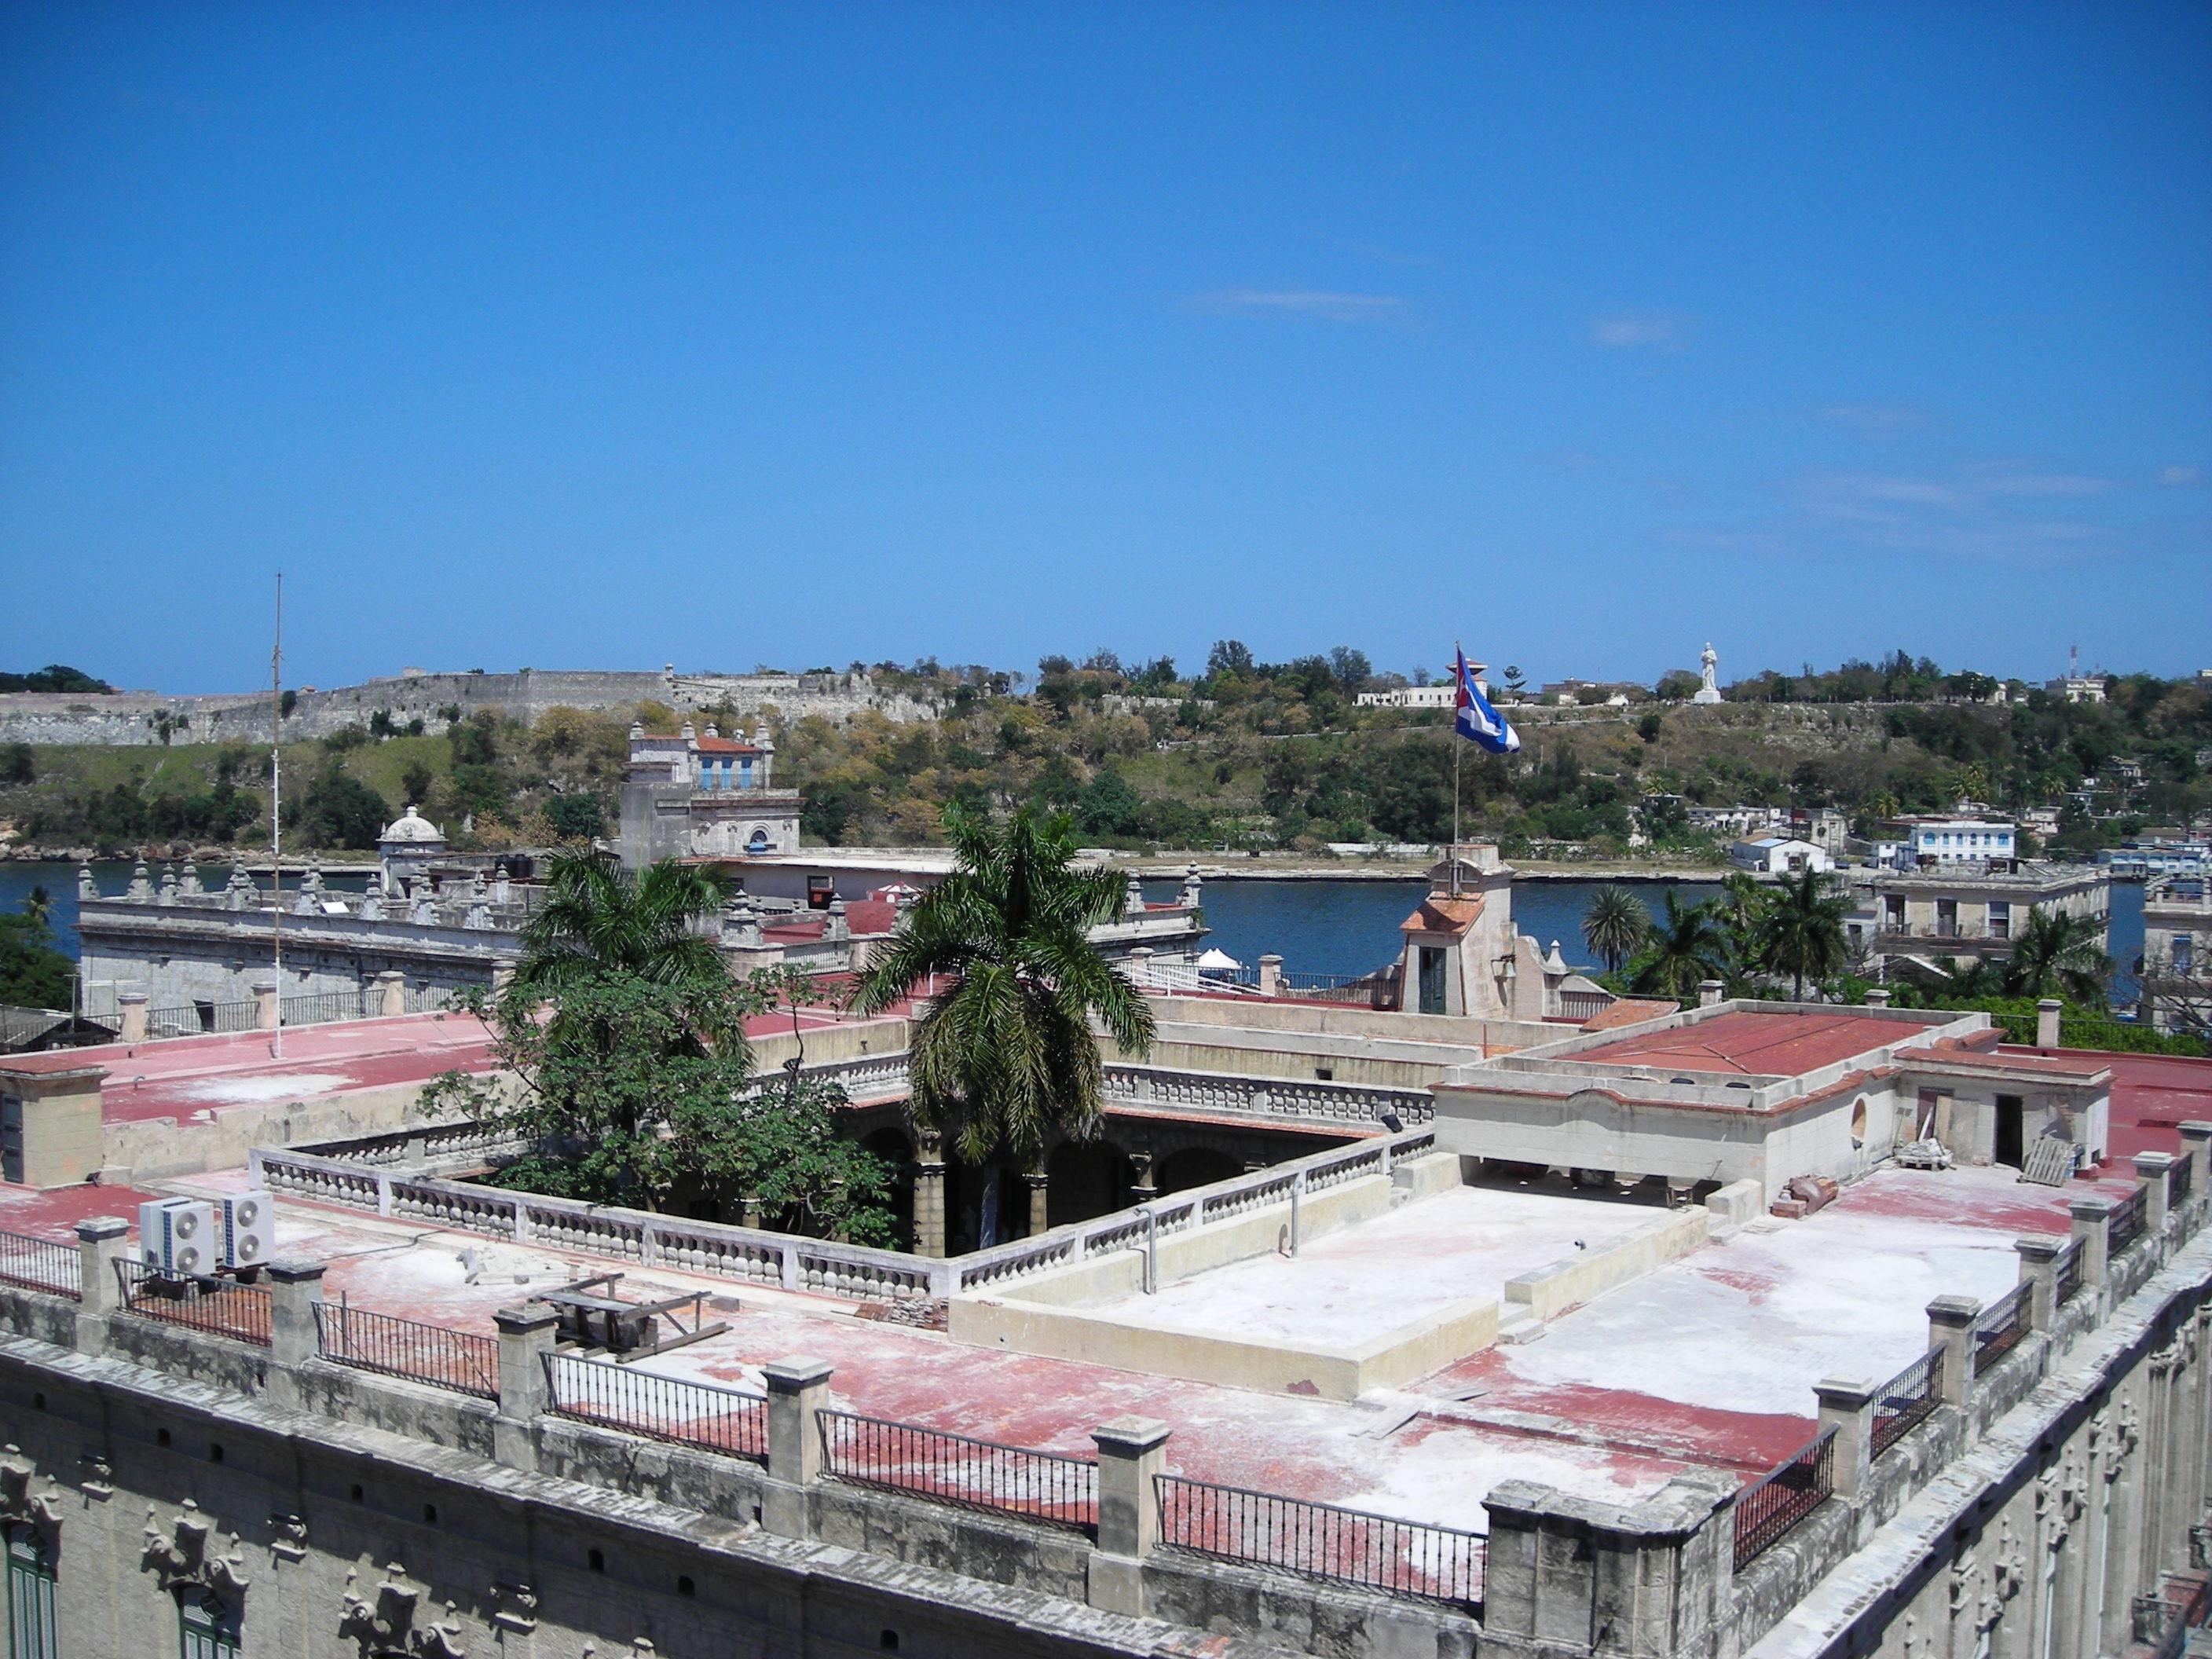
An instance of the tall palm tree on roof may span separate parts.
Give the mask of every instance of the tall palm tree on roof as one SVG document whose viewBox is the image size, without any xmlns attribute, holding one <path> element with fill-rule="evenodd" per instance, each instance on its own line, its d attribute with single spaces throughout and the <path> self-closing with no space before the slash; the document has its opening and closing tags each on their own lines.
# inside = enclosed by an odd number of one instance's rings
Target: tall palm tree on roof
<svg viewBox="0 0 2212 1659">
<path fill-rule="evenodd" d="M 2114 964 L 2103 945 L 2104 928 L 2099 919 L 2035 906 L 2014 939 L 2005 975 L 2007 990 L 2011 995 L 2039 998 L 2062 995 L 2098 1008 L 2103 1007 Z"/>
<path fill-rule="evenodd" d="M 663 986 L 726 978 L 727 975 L 715 939 L 700 928 L 728 899 L 730 884 L 720 873 L 665 859 L 637 873 L 617 869 L 589 853 L 556 857 L 549 865 L 544 898 L 522 929 L 523 954 L 515 974 L 515 983 L 549 993 L 601 971 L 618 971 Z"/>
<path fill-rule="evenodd" d="M 1607 884 L 1593 894 L 1582 918 L 1582 931 L 1587 947 L 1604 962 L 1608 971 L 1613 971 L 1640 946 L 1651 927 L 1650 915 L 1642 902 L 1626 889 L 1616 884 Z"/>
<path fill-rule="evenodd" d="M 1765 965 L 1774 971 L 1790 973 L 1793 981 L 1793 1000 L 1803 1000 L 1805 981 L 1840 973 L 1850 960 L 1844 920 L 1851 907 L 1850 898 L 1832 890 L 1819 872 L 1808 867 L 1787 878 L 1766 903 L 1759 929 L 1759 953 Z"/>
<path fill-rule="evenodd" d="M 1110 870 L 1079 871 L 1070 818 L 1024 807 L 997 823 L 953 804 L 943 817 L 957 860 L 956 872 L 922 896 L 855 991 L 854 1007 L 863 1013 L 879 1013 L 928 984 L 932 1004 L 916 1024 L 911 1045 L 912 1111 L 919 1122 L 950 1128 L 963 1157 L 977 1163 L 1000 1151 L 1033 1168 L 1054 1128 L 1079 1139 L 1094 1133 L 1102 1115 L 1103 1064 L 1089 1022 L 1094 1015 L 1124 1053 L 1148 1054 L 1155 1031 L 1152 1012 L 1127 975 L 1107 962 L 1090 937 L 1090 929 L 1120 915 L 1124 885 Z"/>
</svg>

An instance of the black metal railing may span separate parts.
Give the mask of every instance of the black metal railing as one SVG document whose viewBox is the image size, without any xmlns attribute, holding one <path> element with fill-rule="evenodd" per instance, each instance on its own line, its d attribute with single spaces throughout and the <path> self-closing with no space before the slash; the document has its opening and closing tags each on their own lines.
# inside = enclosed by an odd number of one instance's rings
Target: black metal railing
<svg viewBox="0 0 2212 1659">
<path fill-rule="evenodd" d="M 343 991 L 296 995 L 282 1000 L 282 1022 L 289 1027 L 356 1020 L 372 1012 L 376 995 L 374 991 L 356 988 Z"/>
<path fill-rule="evenodd" d="M 1832 1494 L 1832 1458 L 1835 1429 L 1823 1431 L 1798 1451 L 1738 1494 L 1735 1507 L 1734 1564 L 1739 1571 L 1784 1537 Z"/>
<path fill-rule="evenodd" d="M 626 1366 L 555 1353 L 545 1356 L 551 1408 L 557 1414 L 665 1442 L 692 1446 L 727 1455 L 764 1462 L 767 1455 L 767 1404 L 763 1397 L 711 1384 L 641 1372 Z"/>
<path fill-rule="evenodd" d="M 1978 1318 L 1974 1334 L 1973 1374 L 1978 1377 L 2002 1359 L 2030 1333 L 2032 1286 L 2024 1282 L 1984 1309 Z"/>
<path fill-rule="evenodd" d="M 825 1410 L 818 1414 L 828 1474 L 844 1482 L 923 1496 L 935 1501 L 1087 1531 L 1097 1525 L 1097 1465 L 1091 1462 L 980 1440 L 922 1427 Z"/>
<path fill-rule="evenodd" d="M 2178 1659 L 2191 1632 L 2205 1624 L 2212 1613 L 2212 1578 L 2202 1578 L 2190 1585 L 2185 1599 L 2177 1603 L 2168 1599 L 2165 1603 L 2160 1634 L 2153 1650 L 2153 1659 Z"/>
<path fill-rule="evenodd" d="M 2082 1243 L 2078 1239 L 2070 1242 L 2060 1251 L 2054 1262 L 2054 1306 L 2064 1306 L 2082 1289 L 2087 1279 Z"/>
<path fill-rule="evenodd" d="M 1877 1459 L 1933 1413 L 1940 1400 L 1942 1350 L 1932 1348 L 1886 1383 L 1876 1394 L 1871 1434 L 1871 1457 Z"/>
<path fill-rule="evenodd" d="M 340 1304 L 318 1303 L 315 1308 L 321 1357 L 344 1365 L 401 1377 L 486 1399 L 498 1397 L 498 1345 L 495 1336 L 447 1328 Z"/>
<path fill-rule="evenodd" d="M 76 1245 L 8 1231 L 0 1231 L 0 1282 L 81 1300 L 81 1252 Z"/>
<path fill-rule="evenodd" d="M 1167 1475 L 1156 1476 L 1162 1544 L 1220 1559 L 1371 1588 L 1389 1593 L 1470 1607 L 1479 1604 L 1482 1591 L 1486 1540 L 1478 1534 L 1313 1502 Z"/>
<path fill-rule="evenodd" d="M 2137 1241 L 2144 1232 L 2147 1222 L 2148 1188 L 2139 1185 L 2134 1192 L 2118 1204 L 2108 1218 L 2107 1258 L 2116 1258 Z"/>
<path fill-rule="evenodd" d="M 143 1262 L 125 1261 L 116 1262 L 125 1306 L 132 1314 L 262 1346 L 270 1346 L 271 1297 L 266 1288 L 224 1279 L 199 1275 L 165 1275 Z"/>
<path fill-rule="evenodd" d="M 154 1038 L 203 1034 L 240 1034 L 258 1029 L 258 1002 L 187 1004 L 147 1009 L 148 1036 Z"/>
<path fill-rule="evenodd" d="M 2169 1210 L 2177 1209 L 2189 1199 L 2193 1188 L 2194 1159 L 2185 1152 L 2167 1170 L 2167 1202 Z"/>
</svg>

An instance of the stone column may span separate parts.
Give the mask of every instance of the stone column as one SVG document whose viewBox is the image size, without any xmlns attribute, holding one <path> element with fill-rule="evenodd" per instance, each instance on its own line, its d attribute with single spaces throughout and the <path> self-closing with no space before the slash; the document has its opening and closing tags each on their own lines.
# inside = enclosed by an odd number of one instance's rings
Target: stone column
<svg viewBox="0 0 2212 1659">
<path fill-rule="evenodd" d="M 1698 1006 L 1708 1007 L 1717 1006 L 1723 1000 L 1725 988 L 1724 981 L 1716 979 L 1706 979 L 1698 983 Z"/>
<path fill-rule="evenodd" d="M 1153 948 L 1141 945 L 1132 949 L 1129 954 L 1129 969 L 1131 978 L 1139 988 L 1150 988 L 1152 984 L 1152 962 L 1155 953 Z"/>
<path fill-rule="evenodd" d="M 913 1223 L 915 1253 L 926 1257 L 943 1258 L 946 1252 L 945 1202 L 946 1168 L 941 1135 L 933 1129 L 917 1133 L 916 1164 L 913 1200 Z"/>
<path fill-rule="evenodd" d="M 1814 1384 L 1819 1428 L 1836 1430 L 1832 1458 L 1832 1490 L 1837 1496 L 1856 1504 L 1869 1489 L 1874 1408 L 1880 1384 L 1828 1377 Z"/>
<path fill-rule="evenodd" d="M 256 1030 L 271 1032 L 277 1029 L 280 1010 L 277 981 L 271 976 L 259 976 L 252 981 L 248 989 L 256 1006 Z"/>
<path fill-rule="evenodd" d="M 1048 1230 L 1048 1175 L 1042 1168 L 1025 1171 L 1024 1177 L 1029 1190 L 1028 1237 L 1036 1237 Z"/>
<path fill-rule="evenodd" d="M 148 1040 L 148 994 L 142 990 L 132 988 L 118 991 L 118 1000 L 119 1011 L 118 1039 L 126 1045 L 138 1043 Z"/>
<path fill-rule="evenodd" d="M 550 1391 L 544 1357 L 553 1351 L 558 1313 L 550 1304 L 532 1302 L 494 1312 L 499 1356 L 499 1395 L 494 1425 L 494 1455 L 501 1464 L 532 1473 L 537 1468 L 537 1420 L 549 1406 Z"/>
<path fill-rule="evenodd" d="M 1282 957 L 1279 954 L 1267 953 L 1258 958 L 1258 990 L 1262 996 L 1274 996 L 1280 994 L 1282 988 Z"/>
<path fill-rule="evenodd" d="M 309 1261 L 276 1261 L 268 1266 L 270 1285 L 270 1355 L 274 1362 L 268 1376 L 268 1392 L 278 1405 L 298 1406 L 301 1397 L 295 1371 L 320 1354 L 321 1345 L 318 1311 L 323 1299 L 322 1281 L 326 1264 Z"/>
<path fill-rule="evenodd" d="M 2177 1125 L 2182 1155 L 2192 1160 L 2191 1194 L 2193 1199 L 2203 1199 L 2212 1188 L 2207 1182 L 2212 1181 L 2212 1122 L 2199 1121 L 2185 1121 Z"/>
<path fill-rule="evenodd" d="M 519 959 L 513 957 L 502 956 L 494 959 L 491 972 L 491 994 L 495 998 L 503 995 L 511 984 L 519 966 Z"/>
<path fill-rule="evenodd" d="M 2037 1006 L 2037 1026 L 2036 1042 L 2038 1047 L 2054 1048 L 2060 1046 L 2063 1002 L 2058 999 L 2045 998 L 2039 1000 Z"/>
<path fill-rule="evenodd" d="M 2020 1282 L 2031 1287 L 2026 1301 L 2030 1329 L 2041 1334 L 2051 1331 L 2057 1311 L 2056 1285 L 2056 1260 L 2065 1247 L 2065 1241 L 2046 1235 L 2022 1236 L 2015 1239 L 2015 1249 L 2020 1258 Z"/>
<path fill-rule="evenodd" d="M 825 1360 L 792 1358 L 762 1367 L 768 1391 L 768 1476 L 763 1483 L 763 1525 L 769 1533 L 789 1538 L 805 1539 L 811 1534 L 811 1489 L 820 1479 L 823 1457 L 823 1437 L 817 1414 L 826 1406 L 833 1367 Z"/>
<path fill-rule="evenodd" d="M 1887 1008 L 1891 1005 L 1893 993 L 1886 987 L 1877 987 L 1867 993 L 1864 1001 L 1866 1006 L 1877 1009 Z"/>
<path fill-rule="evenodd" d="M 2071 1199 L 2068 1205 L 2073 1237 L 2081 1249 L 2081 1282 L 2086 1290 L 2102 1286 L 2107 1279 L 2109 1218 L 2116 1205 L 2112 1200 L 2093 1195 Z"/>
<path fill-rule="evenodd" d="M 401 1016 L 405 1011 L 404 993 L 406 975 L 399 970 L 388 969 L 378 973 L 374 977 L 379 1016 L 387 1018 Z"/>
<path fill-rule="evenodd" d="M 1164 1447 L 1171 1432 L 1170 1425 L 1156 1419 L 1131 1415 L 1114 1419 L 1093 1430 L 1097 1469 L 1097 1542 L 1089 1566 L 1088 1600 L 1095 1608 L 1133 1617 L 1145 1616 L 1142 1565 L 1159 1540 L 1159 1510 L 1155 1477 L 1164 1471 Z"/>
<path fill-rule="evenodd" d="M 2146 1193 L 2145 1228 L 2147 1233 L 2162 1233 L 2168 1217 L 2168 1167 L 2178 1160 L 2173 1155 L 2158 1152 L 2146 1152 L 2134 1155 L 2133 1164 L 2139 1183 Z"/>
<path fill-rule="evenodd" d="M 1942 1403 L 1966 1410 L 1971 1407 L 1973 1386 L 1974 1334 L 1983 1305 L 1978 1298 L 1960 1295 L 1939 1296 L 1927 1304 L 1931 1348 L 1942 1349 L 1940 1395 Z"/>
<path fill-rule="evenodd" d="M 106 1352 L 109 1317 L 123 1305 L 116 1264 L 125 1259 L 130 1224 L 123 1217 L 91 1217 L 75 1224 L 79 1244 L 80 1302 L 76 1320 L 76 1348 L 82 1352 L 96 1355 Z"/>
</svg>

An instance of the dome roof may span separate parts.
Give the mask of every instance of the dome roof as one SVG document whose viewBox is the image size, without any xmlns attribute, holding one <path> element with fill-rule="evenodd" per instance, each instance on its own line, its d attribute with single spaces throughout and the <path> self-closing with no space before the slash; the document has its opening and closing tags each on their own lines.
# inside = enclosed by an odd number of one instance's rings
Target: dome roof
<svg viewBox="0 0 2212 1659">
<path fill-rule="evenodd" d="M 415 805 L 408 804 L 402 817 L 384 829 L 380 837 L 381 842 L 441 843 L 446 840 L 437 825 L 418 816 Z"/>
</svg>

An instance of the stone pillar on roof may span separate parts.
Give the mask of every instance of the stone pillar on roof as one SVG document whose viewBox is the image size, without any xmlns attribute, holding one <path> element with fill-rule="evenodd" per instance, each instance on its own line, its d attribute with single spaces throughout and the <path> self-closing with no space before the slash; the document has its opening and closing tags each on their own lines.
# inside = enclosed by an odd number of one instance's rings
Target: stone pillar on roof
<svg viewBox="0 0 2212 1659">
<path fill-rule="evenodd" d="M 1125 888 L 1122 913 L 1125 917 L 1135 917 L 1143 915 L 1145 903 L 1140 880 L 1137 872 L 1133 868 L 1127 874 Z"/>
<path fill-rule="evenodd" d="M 180 896 L 198 896 L 203 893 L 202 883 L 195 863 L 187 858 L 181 867 L 179 891 Z"/>
<path fill-rule="evenodd" d="M 100 896 L 89 865 L 80 863 L 77 872 L 77 887 L 80 902 L 94 899 Z"/>
<path fill-rule="evenodd" d="M 775 750 L 775 744 L 768 724 L 763 720 L 757 726 L 753 740 L 754 746 L 758 751 L 757 787 L 765 790 L 770 787 L 773 760 Z"/>
<path fill-rule="evenodd" d="M 143 903 L 151 902 L 154 896 L 147 864 L 142 857 L 135 862 L 125 896 L 133 902 Z"/>
<path fill-rule="evenodd" d="M 161 906 L 173 907 L 177 903 L 178 891 L 178 878 L 173 865 L 164 868 L 156 902 Z"/>
<path fill-rule="evenodd" d="M 7 1181 L 33 1187 L 51 1188 L 82 1183 L 104 1166 L 100 1088 L 108 1071 L 97 1064 L 75 1064 L 43 1055 L 0 1059 L 0 1089 L 19 1103 L 20 1134 L 2 1172 Z"/>
<path fill-rule="evenodd" d="M 945 1198 L 946 1169 L 941 1133 L 933 1128 L 922 1127 L 916 1133 L 916 1164 L 913 1202 L 914 1248 L 917 1255 L 940 1259 L 945 1255 Z"/>
</svg>

